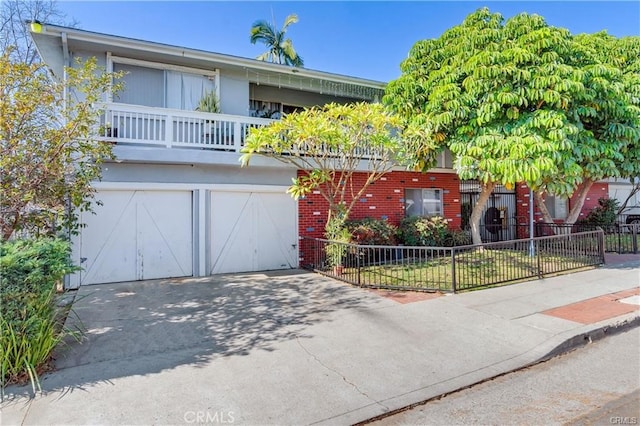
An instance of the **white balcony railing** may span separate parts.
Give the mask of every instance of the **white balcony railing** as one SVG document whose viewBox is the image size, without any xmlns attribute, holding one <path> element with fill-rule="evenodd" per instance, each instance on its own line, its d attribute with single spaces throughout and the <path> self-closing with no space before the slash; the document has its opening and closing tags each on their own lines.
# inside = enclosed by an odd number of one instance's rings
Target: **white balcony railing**
<svg viewBox="0 0 640 426">
<path fill-rule="evenodd" d="M 275 120 L 243 116 L 151 107 L 116 103 L 101 104 L 105 111 L 101 117 L 100 140 L 126 145 L 153 146 L 172 148 L 193 148 L 235 152 L 239 153 L 244 144 L 250 128 L 266 126 Z M 452 169 L 452 156 L 448 150 L 444 150 L 438 158 L 437 167 Z M 376 153 L 357 149 L 356 154 L 363 159 L 376 158 Z M 340 156 L 340 152 L 335 151 L 335 157 Z"/>
<path fill-rule="evenodd" d="M 274 120 L 233 115 L 208 113 L 203 112 L 149 107 L 116 103 L 102 104 L 105 113 L 101 116 L 100 139 L 106 141 L 128 144 L 168 147 L 199 148 L 226 151 L 239 152 L 244 145 L 245 139 L 250 128 L 267 125 Z"/>
</svg>

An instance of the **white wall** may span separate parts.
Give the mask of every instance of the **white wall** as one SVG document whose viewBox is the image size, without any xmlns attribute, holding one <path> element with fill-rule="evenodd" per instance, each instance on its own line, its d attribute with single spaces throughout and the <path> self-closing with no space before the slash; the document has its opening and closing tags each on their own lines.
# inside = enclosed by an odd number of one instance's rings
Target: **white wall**
<svg viewBox="0 0 640 426">
<path fill-rule="evenodd" d="M 614 198 L 618 200 L 622 204 L 629 195 L 631 191 L 632 187 L 631 182 L 623 182 L 619 181 L 615 182 L 611 181 L 610 180 L 608 193 L 610 198 Z M 621 213 L 626 214 L 640 214 L 640 193 L 636 193 L 635 196 L 630 199 L 627 204 L 627 209 Z"/>
<path fill-rule="evenodd" d="M 85 51 L 78 50 L 70 52 L 72 63 L 74 67 L 76 58 L 80 58 L 85 61 L 87 57 L 96 56 L 96 62 L 99 67 L 106 68 L 106 52 L 91 52 Z"/>
<path fill-rule="evenodd" d="M 225 114 L 231 114 L 235 115 L 248 116 L 249 106 L 249 83 L 245 76 L 231 73 L 227 71 L 221 70 L 220 77 L 220 102 L 221 112 Z"/>
<path fill-rule="evenodd" d="M 223 184 L 248 184 L 271 185 L 291 185 L 291 179 L 297 174 L 294 169 L 254 167 L 243 168 L 239 166 L 217 165 L 160 164 L 104 163 L 102 182 L 141 182 L 174 183 Z"/>
</svg>

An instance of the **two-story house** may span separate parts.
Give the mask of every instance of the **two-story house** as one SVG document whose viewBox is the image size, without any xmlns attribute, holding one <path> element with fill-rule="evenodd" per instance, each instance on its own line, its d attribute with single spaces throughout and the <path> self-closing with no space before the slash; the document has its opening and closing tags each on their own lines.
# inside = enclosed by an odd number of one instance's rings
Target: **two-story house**
<svg viewBox="0 0 640 426">
<path fill-rule="evenodd" d="M 44 24 L 32 37 L 42 58 L 56 78 L 62 78 L 64 66 L 73 66 L 75 58 L 96 57 L 99 65 L 110 71 L 125 71 L 123 91 L 106 95 L 101 130 L 103 143 L 112 143 L 116 161 L 105 164 L 102 181 L 95 184 L 96 198 L 104 205 L 95 207 L 95 214 L 84 214 L 82 220 L 86 225 L 74 242 L 74 259 L 84 270 L 71 278 L 70 287 L 86 284 L 157 278 L 208 275 L 218 273 L 293 268 L 298 266 L 298 204 L 284 192 L 298 172 L 272 160 L 256 158 L 249 168 L 240 168 L 239 154 L 249 127 L 265 125 L 282 114 L 301 108 L 333 102 L 376 101 L 383 95 L 384 83 L 209 52 Z M 207 96 L 217 99 L 219 113 L 197 111 L 201 99 Z"/>
<path fill-rule="evenodd" d="M 333 102 L 379 101 L 384 92 L 385 83 L 210 52 L 45 24 L 31 33 L 41 57 L 55 78 L 64 78 L 64 66 L 74 66 L 75 59 L 93 57 L 108 71 L 125 71 L 123 91 L 105 95 L 99 141 L 112 144 L 116 160 L 104 164 L 102 181 L 97 183 L 95 214 L 85 213 L 81 219 L 85 226 L 73 240 L 73 260 L 84 269 L 70 278 L 69 287 L 98 283 L 296 268 L 305 254 L 299 247 L 299 236 L 321 237 L 327 213 L 326 202 L 315 192 L 296 203 L 285 191 L 299 171 L 270 159 L 256 157 L 249 168 L 240 168 L 239 157 L 248 130 L 298 109 Z M 385 218 L 397 225 L 405 215 L 440 215 L 446 217 L 454 229 L 462 226 L 479 188 L 475 183 L 460 182 L 452 167 L 451 154 L 444 152 L 435 168 L 427 174 L 395 170 L 370 187 L 351 216 Z M 499 187 L 487 208 L 493 212 L 491 218 L 501 222 L 500 233 L 485 236 L 487 240 L 516 238 L 514 224 L 527 216 L 528 192 L 524 185 L 509 189 Z"/>
</svg>

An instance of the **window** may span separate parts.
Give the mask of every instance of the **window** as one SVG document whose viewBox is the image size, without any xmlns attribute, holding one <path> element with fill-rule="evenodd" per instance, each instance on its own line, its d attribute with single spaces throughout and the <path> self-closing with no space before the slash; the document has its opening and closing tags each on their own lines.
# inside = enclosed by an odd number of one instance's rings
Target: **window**
<svg viewBox="0 0 640 426">
<path fill-rule="evenodd" d="M 258 100 L 254 99 L 250 99 L 249 104 L 250 116 L 254 117 L 265 118 L 281 118 L 282 112 L 282 104 L 278 102 L 271 102 Z"/>
<path fill-rule="evenodd" d="M 285 114 L 290 114 L 290 113 L 303 111 L 306 108 L 298 106 L 283 104 L 279 102 L 272 102 L 255 99 L 250 99 L 249 104 L 249 110 L 250 116 L 263 118 L 280 119 Z"/>
<path fill-rule="evenodd" d="M 125 73 L 121 80 L 124 85 L 124 89 L 114 95 L 114 101 L 121 103 L 154 107 L 165 107 L 165 101 L 164 90 L 158 90 L 164 87 L 164 71 L 162 70 L 131 65 L 126 65 L 114 64 L 114 72 L 124 71 Z"/>
<path fill-rule="evenodd" d="M 552 196 L 554 195 L 546 194 L 544 203 L 553 219 L 566 219 L 568 215 L 568 200 L 567 198 Z"/>
<path fill-rule="evenodd" d="M 450 150 L 449 149 L 445 149 L 437 156 L 437 160 L 436 167 L 439 168 L 443 168 L 452 169 L 453 167 L 453 156 Z"/>
<path fill-rule="evenodd" d="M 405 189 L 405 216 L 443 216 L 442 189 Z"/>
<path fill-rule="evenodd" d="M 124 90 L 114 95 L 114 102 L 153 107 L 169 108 L 194 111 L 197 107 L 201 98 L 212 91 L 216 91 L 219 96 L 216 83 L 218 79 L 217 71 L 198 70 L 194 69 L 125 58 L 113 58 L 113 71 L 122 71 L 126 73 L 121 80 L 124 84 Z"/>
</svg>

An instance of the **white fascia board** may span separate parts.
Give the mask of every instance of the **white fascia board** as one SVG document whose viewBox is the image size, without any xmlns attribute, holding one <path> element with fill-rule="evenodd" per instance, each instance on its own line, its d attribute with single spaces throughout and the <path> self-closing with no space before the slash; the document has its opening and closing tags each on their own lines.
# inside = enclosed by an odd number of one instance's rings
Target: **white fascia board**
<svg viewBox="0 0 640 426">
<path fill-rule="evenodd" d="M 111 60 L 113 63 L 131 65 L 139 66 L 148 68 L 152 68 L 182 72 L 200 74 L 212 77 L 219 77 L 219 70 L 217 69 L 210 70 L 198 68 L 175 65 L 143 60 L 112 55 L 109 55 L 107 60 Z"/>
<path fill-rule="evenodd" d="M 176 56 L 184 58 L 214 62 L 255 70 L 260 70 L 301 77 L 321 79 L 333 82 L 350 84 L 384 90 L 386 83 L 378 81 L 300 68 L 295 68 L 284 65 L 270 63 L 257 60 L 187 48 L 111 35 L 103 34 L 47 24 L 43 26 L 42 34 L 60 36 L 62 32 L 66 32 L 69 40 L 75 40 L 102 45 L 107 51 L 113 46 L 129 49 L 135 49 L 147 52 Z"/>
<path fill-rule="evenodd" d="M 208 190 L 218 192 L 256 192 L 279 193 L 286 193 L 288 186 L 278 185 L 244 184 L 212 184 L 190 183 L 172 183 L 150 182 L 113 182 L 101 181 L 99 182 L 94 182 L 90 185 L 97 190 L 104 191 L 133 190 L 156 191 L 181 191 Z"/>
<path fill-rule="evenodd" d="M 225 165 L 241 167 L 239 159 L 241 154 L 230 152 L 211 151 L 157 147 L 146 147 L 131 145 L 117 145 L 112 148 L 116 158 L 115 162 L 120 163 L 174 164 L 184 164 Z M 249 168 L 254 167 L 261 167 L 287 169 L 296 169 L 293 165 L 276 160 L 276 159 L 255 154 L 251 159 Z M 439 168 L 429 169 L 429 173 L 441 173 L 456 174 L 455 169 Z M 356 167 L 357 172 L 365 172 L 369 169 L 367 160 L 361 160 Z M 405 167 L 399 165 L 392 167 L 392 171 L 408 171 Z"/>
<path fill-rule="evenodd" d="M 182 149 L 158 147 L 149 147 L 117 145 L 113 147 L 113 152 L 116 157 L 115 162 L 120 163 L 179 164 L 227 165 L 241 167 L 240 158 L 241 154 L 234 152 L 226 152 L 192 149 Z M 251 160 L 249 168 L 253 166 L 286 169 L 294 169 L 294 167 L 276 160 L 272 158 L 256 155 Z"/>
</svg>

